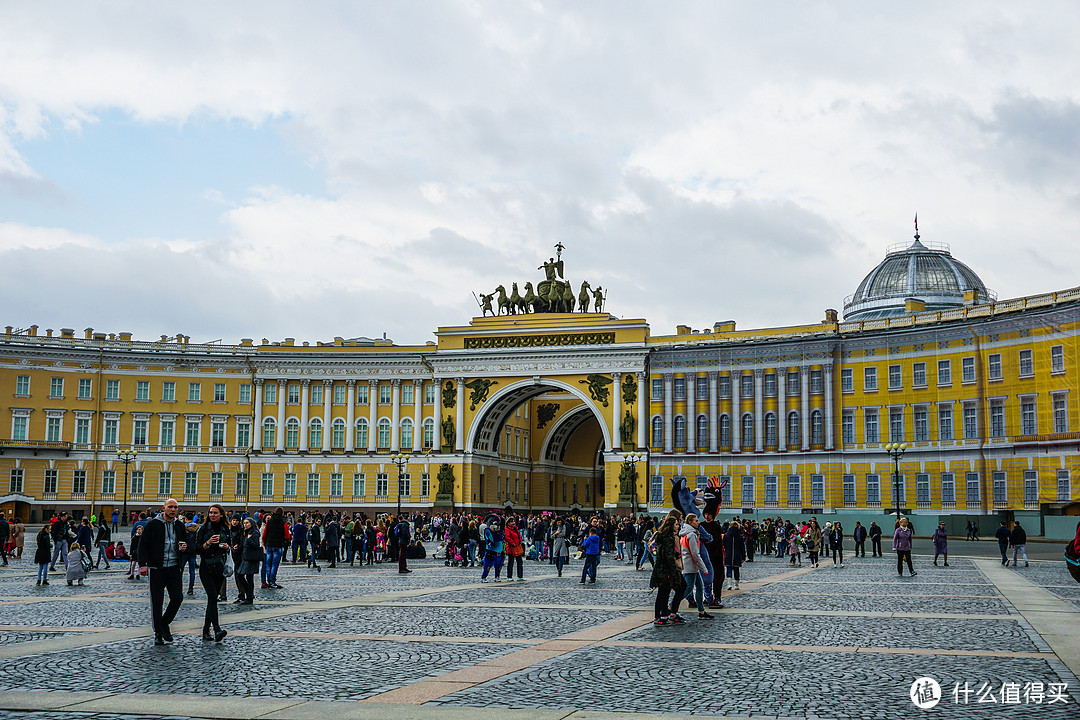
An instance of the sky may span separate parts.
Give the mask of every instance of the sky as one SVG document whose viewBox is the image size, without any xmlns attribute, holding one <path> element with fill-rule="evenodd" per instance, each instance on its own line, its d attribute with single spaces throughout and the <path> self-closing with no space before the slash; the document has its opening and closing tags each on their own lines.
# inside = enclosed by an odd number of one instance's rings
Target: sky
<svg viewBox="0 0 1080 720">
<path fill-rule="evenodd" d="M 612 315 L 648 319 L 654 336 L 733 319 L 741 329 L 816 323 L 842 302 L 894 244 L 910 242 L 916 212 L 923 242 L 945 243 L 1003 299 L 1075 287 L 1080 254 L 1080 5 L 1069 2 L 590 2 L 41 2 L 0 2 L 0 325 L 133 333 L 142 340 L 185 333 L 193 342 L 387 336 L 400 344 L 423 344 L 439 326 L 466 324 L 478 311 L 473 294 L 544 278 L 538 267 L 562 243 L 567 280 L 603 286 Z"/>
</svg>

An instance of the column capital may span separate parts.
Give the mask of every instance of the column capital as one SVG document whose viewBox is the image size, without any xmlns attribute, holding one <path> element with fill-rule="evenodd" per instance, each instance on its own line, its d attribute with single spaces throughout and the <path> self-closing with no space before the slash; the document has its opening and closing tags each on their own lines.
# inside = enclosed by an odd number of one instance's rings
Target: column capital
<svg viewBox="0 0 1080 720">
<path fill-rule="evenodd" d="M 253 378 L 253 383 L 258 386 L 262 386 L 266 380 L 263 378 L 255 377 L 257 378 Z"/>
<path fill-rule="evenodd" d="M 707 376 L 710 381 L 717 379 L 719 376 L 719 371 L 713 370 L 707 372 Z"/>
<path fill-rule="evenodd" d="M 374 378 L 371 378 L 367 380 L 369 386 L 374 387 L 378 385 L 379 384 L 379 380 Z"/>
<path fill-rule="evenodd" d="M 350 378 L 345 381 L 347 386 L 350 387 L 354 387 L 357 381 L 355 378 Z"/>
<path fill-rule="evenodd" d="M 617 371 L 612 373 L 613 380 L 616 384 L 617 383 L 621 380 L 622 373 Z"/>
<path fill-rule="evenodd" d="M 399 378 L 395 378 L 391 380 L 391 382 L 392 386 L 396 388 L 396 387 L 400 387 L 401 383 L 401 379 Z"/>
<path fill-rule="evenodd" d="M 663 379 L 667 382 L 672 380 L 675 373 L 671 372 L 666 372 L 664 373 L 663 374 Z"/>
<path fill-rule="evenodd" d="M 646 373 L 642 371 L 639 371 L 635 373 L 635 374 L 638 381 L 644 381 L 646 378 Z"/>
<path fill-rule="evenodd" d="M 832 363 L 830 362 L 822 365 L 822 369 L 825 376 L 831 376 L 832 370 Z"/>
<path fill-rule="evenodd" d="M 333 379 L 326 378 L 322 380 L 322 384 L 325 386 L 331 386 L 335 383 Z"/>
<path fill-rule="evenodd" d="M 311 381 L 311 379 L 307 378 L 302 378 L 300 381 L 302 385 L 302 386 L 306 387 L 310 385 Z"/>
<path fill-rule="evenodd" d="M 412 380 L 414 386 L 418 387 L 422 386 L 424 382 L 424 378 L 420 378 L 416 379 Z"/>
<path fill-rule="evenodd" d="M 763 377 L 765 371 L 764 368 L 757 367 L 753 369 L 753 373 L 756 379 L 759 380 Z"/>
<path fill-rule="evenodd" d="M 802 377 L 807 377 L 810 371 L 810 367 L 808 365 L 800 366 L 799 371 Z"/>
</svg>

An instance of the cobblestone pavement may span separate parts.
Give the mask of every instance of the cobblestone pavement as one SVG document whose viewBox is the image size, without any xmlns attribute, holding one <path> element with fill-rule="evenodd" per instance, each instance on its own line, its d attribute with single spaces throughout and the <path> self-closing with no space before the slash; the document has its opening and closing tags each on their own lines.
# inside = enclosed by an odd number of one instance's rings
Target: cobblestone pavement
<svg viewBox="0 0 1080 720">
<path fill-rule="evenodd" d="M 913 681 L 924 674 L 939 681 L 946 695 L 932 713 L 946 719 L 980 720 L 986 716 L 1056 720 L 1080 718 L 1080 706 L 1070 693 L 1067 704 L 996 704 L 991 714 L 973 693 L 967 705 L 953 701 L 953 683 L 992 684 L 999 693 L 1003 682 L 1067 683 L 1071 694 L 1080 691 L 1076 677 L 1002 591 L 972 561 L 956 557 L 949 568 L 934 568 L 926 557 L 916 557 L 917 577 L 896 577 L 894 559 L 848 558 L 844 569 L 795 567 L 774 558 L 760 556 L 741 570 L 743 591 L 724 591 L 725 608 L 700 621 L 689 611 L 683 627 L 654 627 L 650 622 L 655 594 L 648 588 L 650 573 L 603 559 L 597 584 L 579 585 L 580 563 L 573 563 L 559 579 L 547 563 L 525 563 L 526 582 L 479 583 L 480 568 L 450 568 L 434 560 L 411 561 L 412 574 L 399 575 L 393 565 L 340 567 L 319 572 L 285 563 L 279 573 L 282 590 L 257 590 L 254 607 L 221 606 L 222 622 L 230 634 L 221 645 L 203 642 L 198 635 L 206 599 L 200 586 L 185 601 L 173 627 L 177 642 L 160 648 L 152 644 L 146 584 L 126 581 L 120 569 L 92 573 L 87 588 L 35 587 L 29 563 L 0 573 L 0 720 L 168 720 L 199 696 L 221 704 L 218 712 L 200 706 L 199 717 L 237 718 L 238 703 L 368 701 L 389 720 L 395 707 L 408 708 L 409 717 L 440 718 L 457 707 L 489 708 L 491 713 L 549 710 L 853 719 L 907 716 L 920 713 L 907 697 Z M 1063 563 L 1034 563 L 1016 574 L 1073 602 L 1080 599 Z M 46 691 L 50 700 L 71 697 L 72 709 L 27 708 L 18 704 L 28 691 Z M 1080 633 L 1080 611 L 1065 614 L 1061 631 Z M 117 694 L 84 702 L 77 694 L 90 689 Z M 160 694 L 176 696 L 176 702 L 129 704 Z M 333 707 L 310 716 L 336 716 Z"/>
</svg>

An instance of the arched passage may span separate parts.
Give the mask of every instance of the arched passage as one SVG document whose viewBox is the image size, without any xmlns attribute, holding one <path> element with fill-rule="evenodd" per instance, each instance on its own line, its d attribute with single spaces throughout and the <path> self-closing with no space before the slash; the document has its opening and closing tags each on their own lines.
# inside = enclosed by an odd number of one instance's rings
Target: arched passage
<svg viewBox="0 0 1080 720">
<path fill-rule="evenodd" d="M 544 461 L 559 462 L 563 460 L 568 442 L 575 432 L 583 425 L 594 418 L 588 407 L 584 406 L 577 406 L 557 420 L 551 431 L 545 438 L 539 454 L 540 460 Z"/>
</svg>

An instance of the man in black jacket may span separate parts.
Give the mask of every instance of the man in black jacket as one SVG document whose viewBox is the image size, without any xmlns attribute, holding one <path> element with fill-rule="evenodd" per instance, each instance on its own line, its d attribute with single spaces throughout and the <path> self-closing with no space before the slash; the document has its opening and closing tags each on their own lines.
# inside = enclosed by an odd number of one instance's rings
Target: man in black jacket
<svg viewBox="0 0 1080 720">
<path fill-rule="evenodd" d="M 183 598 L 182 558 L 187 548 L 187 534 L 184 522 L 178 519 L 178 502 L 170 497 L 164 503 L 161 515 L 147 522 L 139 546 L 140 575 L 148 575 L 153 623 L 156 646 L 174 641 L 169 626 L 180 608 Z M 162 606 L 166 590 L 169 595 L 169 604 L 163 613 Z"/>
<path fill-rule="evenodd" d="M 880 527 L 872 520 L 868 533 L 872 543 L 872 557 L 882 557 L 882 547 L 881 540 L 882 532 Z"/>
<path fill-rule="evenodd" d="M 1014 520 L 1014 524 L 1010 534 L 1009 542 L 1013 549 L 1013 558 L 1012 562 L 1014 567 L 1018 567 L 1018 554 L 1023 556 L 1025 567 L 1028 567 L 1028 559 L 1026 553 L 1026 532 L 1021 526 L 1019 521 Z"/>
<path fill-rule="evenodd" d="M 6 550 L 6 546 L 10 537 L 10 526 L 2 510 L 0 512 L 0 557 L 2 557 L 2 565 L 6 566 L 9 564 Z"/>
</svg>

